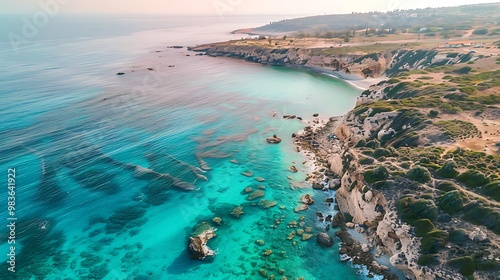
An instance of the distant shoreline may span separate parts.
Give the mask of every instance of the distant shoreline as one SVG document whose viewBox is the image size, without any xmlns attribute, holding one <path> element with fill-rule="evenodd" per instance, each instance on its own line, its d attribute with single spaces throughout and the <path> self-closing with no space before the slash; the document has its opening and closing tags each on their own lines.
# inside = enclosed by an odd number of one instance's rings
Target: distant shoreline
<svg viewBox="0 0 500 280">
<path fill-rule="evenodd" d="M 337 79 L 345 82 L 358 89 L 363 90 L 367 90 L 371 86 L 376 84 L 384 80 L 389 79 L 384 76 L 376 78 L 368 78 L 362 79 L 357 76 L 347 74 L 334 71 L 319 67 L 305 66 L 295 66 L 287 65 L 287 67 L 295 68 L 303 71 L 316 73 Z"/>
</svg>

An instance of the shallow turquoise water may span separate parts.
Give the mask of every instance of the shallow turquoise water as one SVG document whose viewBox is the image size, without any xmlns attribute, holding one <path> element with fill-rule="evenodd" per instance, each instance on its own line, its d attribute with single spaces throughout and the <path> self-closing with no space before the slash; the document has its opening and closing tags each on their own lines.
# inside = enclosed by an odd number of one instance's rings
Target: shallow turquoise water
<svg viewBox="0 0 500 280">
<path fill-rule="evenodd" d="M 100 38 L 37 42 L 37 46 L 23 50 L 21 59 L 6 51 L 0 54 L 5 67 L 0 70 L 1 95 L 0 114 L 2 135 L 0 169 L 17 168 L 16 194 L 18 226 L 16 231 L 17 279 L 29 279 L 35 275 L 47 279 L 85 279 L 90 276 L 99 279 L 264 279 L 258 272 L 263 269 L 281 279 L 280 270 L 289 279 L 359 279 L 355 269 L 339 261 L 337 247 L 325 249 L 317 245 L 315 240 L 285 239 L 292 230 L 286 226 L 292 221 L 302 222 L 316 234 L 324 227 L 315 220 L 317 205 L 299 213 L 294 212 L 302 194 L 308 193 L 316 196 L 318 205 L 324 198 L 323 194 L 313 192 L 304 181 L 308 169 L 302 165 L 304 158 L 294 151 L 290 135 L 307 125 L 297 120 L 282 120 L 282 114 L 295 114 L 311 121 L 313 112 L 325 117 L 343 114 L 353 107 L 359 91 L 336 79 L 284 68 L 266 67 L 235 60 L 193 56 L 185 49 L 169 49 L 166 45 L 185 44 L 231 38 L 222 31 L 242 27 L 235 22 L 212 23 L 214 28 L 177 24 L 176 28 Z M 191 260 L 187 254 L 187 239 L 193 226 L 202 221 L 210 222 L 215 215 L 223 219 L 215 238 L 207 244 L 219 253 L 211 260 Z M 265 186 L 263 199 L 278 201 L 277 207 L 263 209 L 247 200 L 242 191 L 247 186 Z M 181 190 L 171 179 L 154 177 L 153 172 L 167 174 L 196 188 L 191 191 Z M 284 138 L 280 145 L 268 145 L 264 139 L 274 134 Z M 3 264 L 0 273 L 1 279 L 16 279 Z M 240 173 L 249 170 L 266 181 L 260 183 Z M 230 215 L 232 208 L 243 205 L 244 214 L 237 218 Z M 157 50 L 163 65 L 150 58 Z M 287 171 L 293 163 L 299 168 L 298 174 Z M 270 248 L 274 253 L 267 258 L 261 254 Z M 157 81 L 144 86 L 144 80 L 148 77 Z M 254 244 L 257 239 L 265 240 L 264 247 Z M 7 244 L 3 242 L 0 252 L 8 252 Z M 6 201 L 7 193 L 0 193 L 0 201 Z M 1 211 L 0 219 L 7 220 L 6 211 Z M 277 218 L 281 222 L 276 228 L 271 227 Z M 118 71 L 127 72 L 125 76 L 115 76 Z M 155 71 L 146 71 L 145 66 L 155 67 Z M 202 35 L 206 30 L 221 30 Z M 140 175 L 144 167 L 149 173 Z M 2 232 L 2 240 L 6 240 L 6 232 Z"/>
</svg>

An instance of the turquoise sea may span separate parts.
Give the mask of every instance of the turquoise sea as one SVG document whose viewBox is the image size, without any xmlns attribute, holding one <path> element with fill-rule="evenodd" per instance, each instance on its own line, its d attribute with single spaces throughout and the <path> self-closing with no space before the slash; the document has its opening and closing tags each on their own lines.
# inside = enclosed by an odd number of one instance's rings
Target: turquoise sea
<svg viewBox="0 0 500 280">
<path fill-rule="evenodd" d="M 5 34 L 22 30 L 22 16 L 0 16 L 0 97 L 0 169 L 3 187 L 0 193 L 0 220 L 7 225 L 15 218 L 14 244 L 8 244 L 10 230 L 5 225 L 0 232 L 0 279 L 262 279 L 261 270 L 278 279 L 360 279 L 359 271 L 348 263 L 341 263 L 338 254 L 338 238 L 332 248 L 320 248 L 314 237 L 303 242 L 298 234 L 293 240 L 286 240 L 292 229 L 287 226 L 294 221 L 316 234 L 325 228 L 316 218 L 316 211 L 334 211 L 324 205 L 325 194 L 312 190 L 304 180 L 309 169 L 303 163 L 306 159 L 294 150 L 291 134 L 302 129 L 315 112 L 326 118 L 343 114 L 353 107 L 360 91 L 342 81 L 325 76 L 279 67 L 267 67 L 231 59 L 198 56 L 184 48 L 168 48 L 174 45 L 187 46 L 242 37 L 228 33 L 234 29 L 261 25 L 280 17 L 201 17 L 193 18 L 121 16 L 80 16 L 74 17 L 55 17 L 17 52 L 13 50 Z M 194 225 L 204 221 L 217 228 L 217 236 L 207 244 L 218 253 L 213 259 L 191 260 L 187 252 L 188 238 Z M 250 202 L 242 192 L 247 186 L 264 191 L 264 199 L 277 202 L 277 206 L 266 209 L 258 205 L 259 199 Z M 8 210 L 8 168 L 15 169 L 15 209 Z M 306 211 L 295 212 L 294 208 L 300 204 L 300 195 L 312 194 L 317 202 Z M 15 273 L 8 271 L 10 248 L 15 245 Z M 284 139 L 280 145 L 268 145 L 264 139 L 275 134 Z M 243 206 L 243 214 L 238 218 L 229 214 L 236 206 Z M 284 113 L 303 117 L 304 121 L 282 119 Z M 287 169 L 293 164 L 300 171 L 294 174 Z M 219 226 L 211 221 L 214 217 L 223 218 Z M 272 250 L 273 254 L 264 257 L 264 250 Z M 252 170 L 252 178 L 241 174 Z M 255 240 L 264 240 L 264 245 L 255 244 Z M 255 177 L 266 179 L 260 183 Z"/>
</svg>

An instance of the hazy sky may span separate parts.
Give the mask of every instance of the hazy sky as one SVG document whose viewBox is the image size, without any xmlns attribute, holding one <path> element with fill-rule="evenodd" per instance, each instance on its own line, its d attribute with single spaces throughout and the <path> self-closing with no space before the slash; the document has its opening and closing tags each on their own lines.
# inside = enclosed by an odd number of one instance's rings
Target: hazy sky
<svg viewBox="0 0 500 280">
<path fill-rule="evenodd" d="M 57 3 L 61 11 L 65 13 L 150 13 L 173 14 L 205 14 L 209 15 L 234 14 L 287 14 L 294 15 L 342 13 L 373 11 L 384 11 L 398 9 L 420 8 L 482 3 L 490 3 L 496 1 L 488 0 L 412 0 L 349 0 L 345 1 L 325 0 L 0 0 L 0 13 L 33 13 L 41 9 L 40 3 Z"/>
</svg>

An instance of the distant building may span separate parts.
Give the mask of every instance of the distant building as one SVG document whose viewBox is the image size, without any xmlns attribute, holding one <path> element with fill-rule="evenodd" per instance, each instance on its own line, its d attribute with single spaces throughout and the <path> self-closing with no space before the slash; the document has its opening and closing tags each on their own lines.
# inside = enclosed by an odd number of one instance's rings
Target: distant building
<svg viewBox="0 0 500 280">
<path fill-rule="evenodd" d="M 445 45 L 446 48 L 456 48 L 465 47 L 469 47 L 474 45 L 474 43 L 469 41 L 458 41 L 454 42 L 447 42 Z"/>
</svg>

